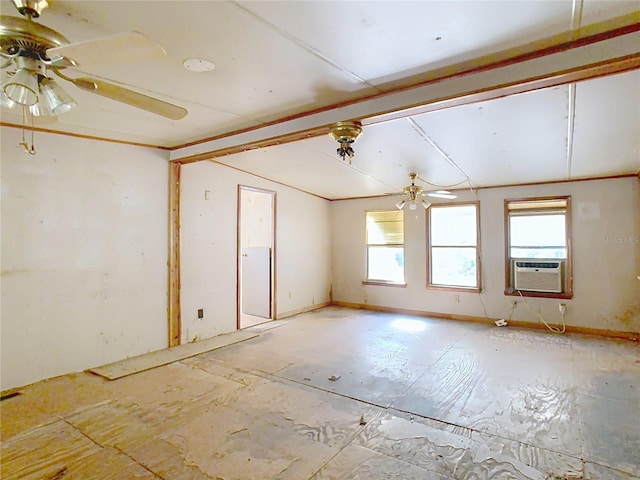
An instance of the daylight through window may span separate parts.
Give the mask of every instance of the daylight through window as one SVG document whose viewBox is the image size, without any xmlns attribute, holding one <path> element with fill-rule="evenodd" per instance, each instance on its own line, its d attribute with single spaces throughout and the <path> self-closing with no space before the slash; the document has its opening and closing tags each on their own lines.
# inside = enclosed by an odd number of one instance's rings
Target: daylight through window
<svg viewBox="0 0 640 480">
<path fill-rule="evenodd" d="M 374 211 L 366 212 L 367 260 L 367 281 L 375 282 L 404 283 L 404 211 L 392 210 L 394 211 Z"/>
<path fill-rule="evenodd" d="M 471 204 L 441 205 L 431 205 L 428 216 L 429 268 L 429 286 L 436 287 L 468 288 L 475 289 L 479 288 L 478 243 L 478 203 Z"/>
<path fill-rule="evenodd" d="M 570 277 L 570 197 L 557 197 L 555 198 L 539 198 L 512 200 L 505 200 L 507 258 L 506 293 L 525 294 L 540 296 L 570 295 L 571 287 Z"/>
</svg>

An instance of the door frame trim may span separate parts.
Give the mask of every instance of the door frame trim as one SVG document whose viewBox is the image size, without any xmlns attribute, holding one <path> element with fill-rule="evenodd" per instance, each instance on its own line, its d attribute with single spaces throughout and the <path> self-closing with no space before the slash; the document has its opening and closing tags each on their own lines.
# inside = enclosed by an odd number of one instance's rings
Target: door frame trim
<svg viewBox="0 0 640 480">
<path fill-rule="evenodd" d="M 277 234 L 277 192 L 272 190 L 264 189 L 241 184 L 238 184 L 237 189 L 236 245 L 236 329 L 240 330 L 241 310 L 241 257 L 242 253 L 241 236 L 241 209 L 242 205 L 241 196 L 242 191 L 250 191 L 271 195 L 272 230 L 271 243 L 271 277 L 270 320 L 275 320 L 277 317 Z"/>
<path fill-rule="evenodd" d="M 167 300 L 168 332 L 168 347 L 174 347 L 181 344 L 181 304 L 180 291 L 181 287 L 180 274 L 180 259 L 181 255 L 180 244 L 180 210 L 181 188 L 181 163 L 169 163 L 168 202 L 169 211 L 168 220 L 168 296 Z"/>
</svg>

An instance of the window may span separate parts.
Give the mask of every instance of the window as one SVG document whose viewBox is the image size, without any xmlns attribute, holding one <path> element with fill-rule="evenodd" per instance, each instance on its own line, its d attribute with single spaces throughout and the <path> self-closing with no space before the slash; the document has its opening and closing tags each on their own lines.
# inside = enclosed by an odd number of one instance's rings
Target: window
<svg viewBox="0 0 640 480">
<path fill-rule="evenodd" d="M 546 197 L 526 199 L 505 200 L 506 256 L 505 293 L 519 295 L 571 298 L 570 225 L 570 197 Z"/>
<path fill-rule="evenodd" d="M 435 288 L 459 288 L 467 290 L 479 290 L 480 286 L 479 263 L 479 254 L 478 203 L 469 204 L 441 205 L 432 205 L 428 212 L 428 247 L 429 253 L 428 286 Z"/>
<path fill-rule="evenodd" d="M 393 210 L 395 211 L 371 211 L 366 213 L 367 259 L 367 278 L 366 283 L 381 283 L 404 284 L 404 211 Z"/>
</svg>

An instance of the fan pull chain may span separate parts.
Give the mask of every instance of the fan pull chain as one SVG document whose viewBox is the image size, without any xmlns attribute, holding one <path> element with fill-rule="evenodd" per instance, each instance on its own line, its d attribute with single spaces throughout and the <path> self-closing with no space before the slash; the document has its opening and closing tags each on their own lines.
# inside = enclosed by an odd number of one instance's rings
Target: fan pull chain
<svg viewBox="0 0 640 480">
<path fill-rule="evenodd" d="M 25 152 L 35 156 L 37 152 L 36 152 L 34 144 L 34 120 L 32 115 L 31 117 L 31 146 L 27 143 L 25 138 L 25 134 L 27 119 L 26 120 L 27 112 L 27 107 L 24 107 L 22 111 L 22 141 L 17 144 L 20 146 L 22 146 Z"/>
<path fill-rule="evenodd" d="M 34 124 L 34 117 L 35 116 L 31 115 L 31 145 L 29 150 L 29 154 L 34 155 L 36 155 L 36 152 L 34 142 L 34 133 L 35 129 Z"/>
</svg>

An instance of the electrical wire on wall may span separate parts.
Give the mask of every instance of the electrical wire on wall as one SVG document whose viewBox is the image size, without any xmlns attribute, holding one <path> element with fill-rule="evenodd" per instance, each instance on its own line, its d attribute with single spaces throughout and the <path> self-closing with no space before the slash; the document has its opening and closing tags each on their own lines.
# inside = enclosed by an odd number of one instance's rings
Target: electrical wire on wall
<svg viewBox="0 0 640 480">
<path fill-rule="evenodd" d="M 525 306 L 531 311 L 537 315 L 537 316 L 542 322 L 551 332 L 560 334 L 566 332 L 565 313 L 563 309 L 560 310 L 562 321 L 562 328 L 560 328 L 549 325 L 541 314 L 532 309 L 526 301 L 520 290 L 516 290 L 520 296 Z"/>
<path fill-rule="evenodd" d="M 416 176 L 417 179 L 426 184 L 433 187 L 444 189 L 453 188 L 461 185 L 467 183 L 471 191 L 473 192 L 473 188 L 471 186 L 471 182 L 470 178 L 466 177 L 465 178 L 465 179 L 459 182 L 453 184 L 447 185 L 441 185 L 430 182 L 420 177 L 421 176 Z"/>
<path fill-rule="evenodd" d="M 483 300 L 482 295 L 483 295 L 482 290 L 485 284 L 484 279 L 484 270 L 482 267 L 482 260 L 479 254 L 477 267 L 480 272 L 480 288 L 477 293 L 480 302 L 483 309 L 484 317 L 488 320 L 494 321 L 488 315 L 487 308 Z M 480 203 L 479 196 L 477 187 L 474 189 L 469 178 L 467 178 L 467 181 L 469 189 L 474 195 L 479 208 Z M 510 315 L 509 319 L 512 317 Z"/>
<path fill-rule="evenodd" d="M 526 307 L 535 314 L 540 320 L 551 332 L 560 334 L 566 332 L 566 322 L 564 309 L 561 309 L 562 327 L 560 328 L 549 325 L 541 314 L 532 309 L 530 305 L 526 301 L 520 290 L 516 290 Z M 482 292 L 478 290 L 478 298 L 483 309 L 484 317 L 489 320 L 494 320 L 489 317 L 486 305 L 482 297 Z M 484 284 L 484 270 L 482 267 L 482 261 L 480 257 L 478 257 L 478 267 L 480 270 L 480 283 L 482 287 Z M 479 203 L 479 197 L 478 190 L 472 187 L 468 178 L 467 180 L 470 191 L 475 194 L 476 201 Z M 513 300 L 507 322 L 511 321 L 517 303 Z M 464 183 L 464 181 L 458 184 Z"/>
<path fill-rule="evenodd" d="M 512 305 L 511 308 L 507 322 L 511 321 L 513 313 L 514 313 L 517 303 L 514 301 L 512 301 Z"/>
</svg>

